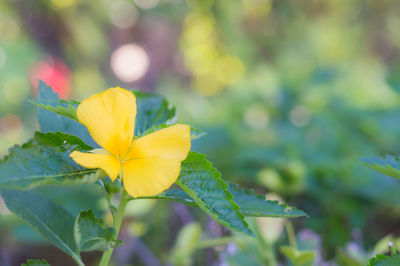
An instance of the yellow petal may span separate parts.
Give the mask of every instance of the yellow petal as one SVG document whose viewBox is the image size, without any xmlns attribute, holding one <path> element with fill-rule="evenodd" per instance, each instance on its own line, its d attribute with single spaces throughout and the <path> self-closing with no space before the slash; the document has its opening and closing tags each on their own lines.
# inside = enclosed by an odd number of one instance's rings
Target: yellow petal
<svg viewBox="0 0 400 266">
<path fill-rule="evenodd" d="M 133 93 L 127 90 L 119 88 L 112 88 L 100 93 L 92 96 L 84 100 L 77 108 L 77 116 L 79 121 L 86 126 L 94 140 L 102 147 L 114 156 L 119 157 L 124 156 L 128 150 L 130 144 L 133 139 L 135 120 L 137 110 L 136 103 L 136 99 Z"/>
<path fill-rule="evenodd" d="M 126 190 L 131 196 L 136 197 L 154 196 L 166 190 L 175 182 L 179 175 L 181 167 L 181 162 L 178 160 L 173 160 L 154 158 L 149 159 L 139 159 L 131 160 L 123 164 L 122 169 L 122 177 L 124 186 Z"/>
<path fill-rule="evenodd" d="M 131 150 L 128 156 L 128 159 L 135 158 L 149 158 L 153 157 L 167 159 L 173 159 L 181 161 L 185 159 L 190 149 L 191 144 L 190 139 L 190 126 L 182 124 L 177 124 L 160 130 L 145 136 L 134 141 L 132 145 Z"/>
<path fill-rule="evenodd" d="M 84 153 L 77 151 L 73 151 L 70 156 L 76 163 L 84 167 L 94 169 L 99 168 L 105 171 L 113 182 L 118 176 L 121 166 L 119 161 L 111 155 L 102 153 Z"/>
</svg>

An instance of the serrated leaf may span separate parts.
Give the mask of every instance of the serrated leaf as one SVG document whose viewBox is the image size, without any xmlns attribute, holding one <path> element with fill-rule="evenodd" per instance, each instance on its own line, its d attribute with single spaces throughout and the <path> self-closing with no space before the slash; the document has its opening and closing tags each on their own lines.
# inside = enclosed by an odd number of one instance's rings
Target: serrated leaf
<svg viewBox="0 0 400 266">
<path fill-rule="evenodd" d="M 306 213 L 293 207 L 283 204 L 279 204 L 279 202 L 266 200 L 264 195 L 255 195 L 253 190 L 241 188 L 235 184 L 230 184 L 228 188 L 229 192 L 233 195 L 235 201 L 239 206 L 241 211 L 245 216 L 268 217 L 291 218 L 296 217 L 307 216 Z"/>
<path fill-rule="evenodd" d="M 155 94 L 140 92 L 142 91 L 133 91 L 136 97 L 137 109 L 138 110 L 136 118 L 135 127 L 135 136 L 143 135 L 144 132 L 155 126 L 158 126 L 164 123 L 172 124 L 176 116 L 176 112 L 174 107 L 170 108 L 167 102 L 164 97 Z"/>
<path fill-rule="evenodd" d="M 115 230 L 114 229 L 105 225 L 104 221 L 96 217 L 91 209 L 86 211 L 81 211 L 78 216 L 75 222 L 74 233 L 76 242 L 80 251 L 89 251 L 98 250 L 103 251 L 115 247 L 119 242 L 115 240 L 116 236 Z"/>
<path fill-rule="evenodd" d="M 388 176 L 400 179 L 400 161 L 395 158 L 395 157 L 388 155 L 384 158 L 374 157 L 364 157 L 360 158 L 364 163 L 368 167 Z"/>
<path fill-rule="evenodd" d="M 312 266 L 315 259 L 316 255 L 314 251 L 300 251 L 292 247 L 288 246 L 280 246 L 280 251 L 292 262 L 294 266 Z"/>
<path fill-rule="evenodd" d="M 72 214 L 62 207 L 49 200 L 26 191 L 21 191 L 2 189 L 0 192 L 8 209 L 20 218 L 31 227 L 49 241 L 61 250 L 70 255 L 79 265 L 83 265 L 79 255 L 78 248 L 75 242 L 74 235 L 74 224 L 75 220 Z"/>
<path fill-rule="evenodd" d="M 86 151 L 92 149 L 77 137 L 59 132 L 55 133 L 46 133 L 36 132 L 33 138 L 29 141 L 21 146 L 15 146 L 10 149 L 10 154 L 0 162 L 0 188 L 27 189 L 43 185 L 76 185 L 92 183 L 99 179 L 98 170 L 86 169 L 78 165 L 69 157 L 69 153 L 75 150 Z"/>
<path fill-rule="evenodd" d="M 217 221 L 223 225 L 234 230 L 253 236 L 253 233 L 244 219 L 244 215 L 240 212 L 237 204 L 233 201 L 233 197 L 227 189 L 227 184 L 221 179 L 221 175 L 212 165 L 207 159 L 205 155 L 193 152 L 190 152 L 186 159 L 182 163 L 181 173 L 176 183 L 195 201 L 197 205 Z"/>
<path fill-rule="evenodd" d="M 181 189 L 170 189 L 156 196 L 152 197 L 148 197 L 146 198 L 164 199 L 171 200 L 188 205 L 198 207 L 194 200 L 184 191 Z"/>
<path fill-rule="evenodd" d="M 43 260 L 37 259 L 29 259 L 25 262 L 27 263 L 22 263 L 21 266 L 49 266 L 50 264 L 46 261 L 42 259 Z"/>
<path fill-rule="evenodd" d="M 369 262 L 368 266 L 396 266 L 400 265 L 400 254 L 390 257 L 385 255 L 378 255 L 374 258 L 370 259 Z"/>
<path fill-rule="evenodd" d="M 49 105 L 55 108 L 51 111 L 47 108 L 48 110 L 42 108 L 38 108 L 38 119 L 40 131 L 45 132 L 54 132 L 61 131 L 61 132 L 76 136 L 92 147 L 97 148 L 98 146 L 89 133 L 85 126 L 67 116 L 65 116 L 52 111 L 60 110 L 63 101 L 59 99 L 59 97 L 57 93 L 53 91 L 50 87 L 43 82 L 39 80 L 38 93 L 38 98 L 37 103 L 45 102 Z M 67 112 L 59 112 L 64 114 L 73 111 L 71 110 Z M 72 106 L 68 107 L 72 109 Z"/>
<path fill-rule="evenodd" d="M 241 211 L 245 216 L 266 217 L 289 218 L 307 216 L 307 214 L 301 210 L 289 206 L 284 204 L 279 204 L 279 202 L 266 200 L 264 195 L 256 195 L 253 190 L 241 188 L 235 184 L 229 184 L 228 187 L 229 192 L 233 195 L 233 199 L 238 205 Z M 150 198 L 165 199 L 171 200 L 191 206 L 197 206 L 194 200 L 186 193 L 180 189 L 170 189 L 156 196 Z"/>
<path fill-rule="evenodd" d="M 79 102 L 75 101 L 57 100 L 38 100 L 34 101 L 30 101 L 38 107 L 69 118 L 73 120 L 78 121 L 78 119 L 76 113 L 77 106 L 79 105 Z"/>
<path fill-rule="evenodd" d="M 194 140 L 200 138 L 205 135 L 208 134 L 204 131 L 191 127 L 190 130 L 191 140 Z M 170 125 L 163 123 L 164 124 L 154 126 L 144 132 L 143 134 L 139 135 L 139 137 L 141 137 L 152 133 L 159 130 L 169 127 Z"/>
<path fill-rule="evenodd" d="M 60 100 L 57 94 L 48 86 L 43 82 L 39 80 L 38 95 L 38 100 L 33 103 L 39 107 L 38 118 L 41 131 L 46 132 L 52 132 L 59 131 L 77 136 L 89 145 L 93 147 L 98 147 L 90 135 L 86 127 L 79 123 L 76 116 L 76 109 L 79 104 L 77 101 L 70 101 Z M 165 123 L 170 124 L 175 120 L 176 112 L 174 107 L 170 108 L 165 98 L 159 95 L 137 91 L 133 91 L 136 97 L 137 109 L 137 115 L 135 121 L 135 136 L 142 135 L 147 130 Z M 194 129 L 194 137 L 200 137 L 201 131 Z"/>
</svg>

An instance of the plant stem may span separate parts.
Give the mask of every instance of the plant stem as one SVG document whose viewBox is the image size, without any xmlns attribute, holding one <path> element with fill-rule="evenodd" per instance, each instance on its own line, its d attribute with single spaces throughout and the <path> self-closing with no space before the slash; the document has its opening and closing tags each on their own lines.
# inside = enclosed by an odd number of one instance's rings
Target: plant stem
<svg viewBox="0 0 400 266">
<path fill-rule="evenodd" d="M 288 220 L 285 223 L 285 227 L 287 232 L 288 240 L 289 238 L 289 243 L 291 247 L 297 250 L 297 245 L 296 238 L 292 223 Z"/>
<path fill-rule="evenodd" d="M 122 222 L 126 206 L 128 202 L 129 197 L 125 190 L 126 189 L 122 189 L 122 193 L 118 208 L 114 216 L 113 227 L 114 227 L 116 231 L 116 235 L 118 236 Z M 113 252 L 114 248 L 112 248 L 105 251 L 104 252 L 100 261 L 99 266 L 108 266 Z"/>
<path fill-rule="evenodd" d="M 273 244 L 268 242 L 265 242 L 264 246 L 265 248 L 264 254 L 267 265 L 269 265 L 273 266 L 277 265 L 275 256 L 274 251 Z"/>
<path fill-rule="evenodd" d="M 72 257 L 77 264 L 79 266 L 85 266 L 85 265 L 81 259 L 79 255 L 75 256 L 72 256 Z"/>
</svg>

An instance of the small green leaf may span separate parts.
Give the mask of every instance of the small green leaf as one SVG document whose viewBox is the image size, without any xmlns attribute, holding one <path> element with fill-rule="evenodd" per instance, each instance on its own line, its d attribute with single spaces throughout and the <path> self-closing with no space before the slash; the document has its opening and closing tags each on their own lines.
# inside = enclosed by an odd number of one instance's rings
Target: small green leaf
<svg viewBox="0 0 400 266">
<path fill-rule="evenodd" d="M 207 133 L 199 129 L 198 129 L 191 127 L 190 130 L 191 140 L 195 140 L 207 134 Z M 139 137 L 141 137 L 150 134 L 154 132 L 168 127 L 171 126 L 164 123 L 163 124 L 154 126 L 144 132 L 143 134 L 139 135 Z"/>
<path fill-rule="evenodd" d="M 29 259 L 25 262 L 27 263 L 22 263 L 21 266 L 49 266 L 50 264 L 46 261 L 42 259 L 43 260 L 37 259 Z"/>
<path fill-rule="evenodd" d="M 244 215 L 239 211 L 239 207 L 233 200 L 232 196 L 227 189 L 227 184 L 221 179 L 221 175 L 212 165 L 207 159 L 205 155 L 193 152 L 190 152 L 187 158 L 183 161 L 180 175 L 176 183 L 195 201 L 197 205 L 217 221 L 223 225 L 234 230 L 253 236 L 253 233 L 244 219 Z"/>
<path fill-rule="evenodd" d="M 392 156 L 388 155 L 384 158 L 374 157 L 365 157 L 361 158 L 365 165 L 372 169 L 373 169 L 385 175 L 396 178 L 400 179 L 400 161 L 396 158 Z"/>
<path fill-rule="evenodd" d="M 79 105 L 79 102 L 75 101 L 57 100 L 39 100 L 35 101 L 31 101 L 32 103 L 38 107 L 69 118 L 73 120 L 78 121 L 78 119 L 76 113 L 77 106 Z"/>
<path fill-rule="evenodd" d="M 96 218 L 92 210 L 85 211 L 81 211 L 78 216 L 75 222 L 74 231 L 75 239 L 77 244 L 80 251 L 89 251 L 98 250 L 103 251 L 111 248 L 116 246 L 119 242 L 115 240 L 116 236 L 116 233 L 114 229 L 106 226 L 103 220 Z"/>
<path fill-rule="evenodd" d="M 60 111 L 62 106 L 65 106 L 65 101 L 60 100 L 58 94 L 51 89 L 48 85 L 46 85 L 43 81 L 39 81 L 38 92 L 38 103 L 47 103 L 44 105 L 47 109 L 38 108 L 38 119 L 40 131 L 45 132 L 55 132 L 59 131 L 65 133 L 76 136 L 92 147 L 97 148 L 98 146 L 97 144 L 90 135 L 86 127 L 82 124 L 70 118 L 73 106 L 78 104 L 78 102 L 71 102 L 68 108 L 69 110 Z M 53 109 L 49 109 L 49 106 L 53 106 Z M 68 117 L 63 115 L 68 114 Z"/>
<path fill-rule="evenodd" d="M 86 151 L 92 149 L 77 137 L 59 132 L 55 133 L 46 133 L 36 132 L 33 138 L 29 141 L 21 146 L 16 146 L 10 149 L 10 154 L 0 162 L 0 188 L 27 189 L 43 185 L 76 185 L 93 183 L 100 177 L 98 170 L 92 170 L 85 169 L 78 165 L 69 157 L 69 153 L 75 150 Z"/>
<path fill-rule="evenodd" d="M 264 195 L 255 195 L 254 191 L 249 189 L 240 188 L 235 184 L 230 184 L 228 188 L 229 192 L 233 195 L 235 201 L 240 207 L 241 212 L 246 216 L 267 217 L 291 218 L 295 217 L 308 216 L 304 212 L 293 207 L 289 207 L 288 205 L 280 204 L 276 201 L 272 201 L 266 200 Z"/>
<path fill-rule="evenodd" d="M 316 256 L 315 252 L 310 250 L 311 251 L 300 251 L 292 247 L 288 246 L 280 246 L 280 251 L 292 262 L 294 266 L 312 266 Z"/>
<path fill-rule="evenodd" d="M 53 244 L 60 249 L 71 256 L 79 265 L 83 265 L 79 255 L 79 251 L 74 238 L 74 224 L 75 220 L 72 214 L 62 207 L 49 200 L 26 191 L 19 191 L 2 189 L 1 194 L 8 209 L 15 214 L 36 231 Z"/>
<path fill-rule="evenodd" d="M 375 257 L 370 259 L 369 262 L 368 266 L 396 266 L 400 265 L 400 254 L 399 254 L 392 257 L 391 257 L 384 255 L 378 255 Z"/>
<path fill-rule="evenodd" d="M 208 134 L 206 133 L 208 132 L 203 131 L 203 130 L 192 127 L 191 127 L 190 131 L 191 135 L 191 140 L 195 140 L 200 138 Z"/>
<path fill-rule="evenodd" d="M 144 132 L 155 126 L 158 126 L 164 123 L 169 124 L 174 120 L 176 116 L 176 112 L 174 107 L 170 108 L 167 102 L 164 97 L 155 94 L 140 92 L 142 91 L 133 91 L 136 97 L 137 109 L 137 113 L 135 125 L 135 136 L 143 135 Z"/>
</svg>

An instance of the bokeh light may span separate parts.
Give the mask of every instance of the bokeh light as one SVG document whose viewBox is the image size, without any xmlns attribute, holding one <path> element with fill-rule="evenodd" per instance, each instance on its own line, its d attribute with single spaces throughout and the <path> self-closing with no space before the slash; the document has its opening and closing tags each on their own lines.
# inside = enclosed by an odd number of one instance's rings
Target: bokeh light
<svg viewBox="0 0 400 266">
<path fill-rule="evenodd" d="M 51 0 L 51 3 L 57 8 L 61 8 L 59 9 L 70 7 L 76 4 L 77 0 Z"/>
<path fill-rule="evenodd" d="M 29 94 L 29 89 L 26 85 L 25 77 L 21 76 L 13 76 L 5 81 L 2 93 L 2 98 L 7 104 L 14 105 L 23 103 L 27 98 Z"/>
<path fill-rule="evenodd" d="M 139 6 L 140 8 L 145 9 L 150 9 L 154 7 L 158 4 L 159 0 L 134 0 L 135 4 Z"/>
<path fill-rule="evenodd" d="M 119 47 L 112 53 L 111 58 L 111 68 L 116 77 L 117 77 L 122 81 L 128 83 L 136 81 L 140 79 L 145 75 L 149 68 L 150 62 L 149 56 L 146 51 L 143 47 L 139 45 L 134 43 L 130 43 Z"/>
<path fill-rule="evenodd" d="M 310 122 L 311 117 L 311 113 L 309 109 L 303 106 L 295 106 L 290 112 L 290 116 L 289 114 L 290 120 L 294 125 L 298 127 L 302 127 L 306 125 Z"/>
<path fill-rule="evenodd" d="M 255 129 L 260 130 L 265 129 L 268 124 L 269 120 L 269 116 L 266 110 L 261 106 L 257 105 L 253 105 L 246 109 L 245 113 L 244 114 L 244 120 L 247 125 L 252 129 Z"/>
<path fill-rule="evenodd" d="M 1 117 L 0 118 L 0 135 L 5 138 L 11 140 L 13 140 L 18 139 L 22 132 L 23 125 L 19 117 L 13 114 L 7 114 Z"/>
<path fill-rule="evenodd" d="M 0 41 L 7 42 L 13 41 L 19 34 L 21 29 L 20 30 L 20 26 L 16 20 L 11 16 L 0 14 Z"/>
<path fill-rule="evenodd" d="M 128 2 L 129 1 L 114 1 L 109 4 L 109 17 L 112 24 L 121 29 L 126 29 L 131 27 L 134 25 L 138 18 L 138 12 L 133 4 Z"/>
</svg>

